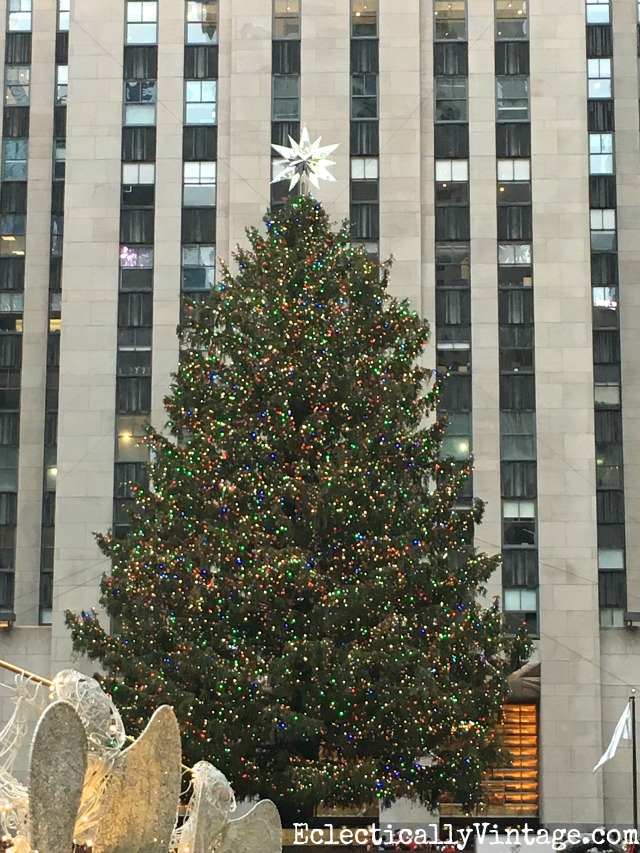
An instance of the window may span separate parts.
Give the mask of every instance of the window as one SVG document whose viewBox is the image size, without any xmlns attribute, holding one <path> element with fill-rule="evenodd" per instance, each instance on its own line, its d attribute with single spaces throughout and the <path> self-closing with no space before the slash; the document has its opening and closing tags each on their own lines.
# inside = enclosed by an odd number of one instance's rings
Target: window
<svg viewBox="0 0 640 853">
<path fill-rule="evenodd" d="M 68 78 L 68 65 L 58 65 L 56 68 L 56 89 L 55 104 L 58 106 L 67 104 Z"/>
<path fill-rule="evenodd" d="M 592 287 L 593 325 L 595 329 L 617 327 L 618 321 L 617 315 L 618 305 L 618 287 Z"/>
<path fill-rule="evenodd" d="M 620 405 L 620 386 L 617 382 L 610 384 L 594 384 L 594 403 L 596 408 L 618 408 Z"/>
<path fill-rule="evenodd" d="M 58 0 L 58 20 L 57 27 L 59 31 L 69 31 L 70 15 L 70 4 L 71 0 Z"/>
<path fill-rule="evenodd" d="M 155 44 L 157 39 L 158 5 L 157 0 L 128 0 L 126 10 L 126 43 L 131 45 L 140 44 Z"/>
<path fill-rule="evenodd" d="M 622 489 L 622 484 L 623 458 L 622 445 L 618 444 L 596 445 L 596 489 Z"/>
<path fill-rule="evenodd" d="M 496 34 L 497 40 L 503 40 L 507 41 L 525 39 L 528 37 L 527 15 L 527 5 L 526 0 L 496 0 Z"/>
<path fill-rule="evenodd" d="M 535 545 L 535 519 L 536 515 L 535 500 L 503 500 L 503 540 L 506 545 Z"/>
<path fill-rule="evenodd" d="M 524 244 L 514 243 L 512 244 L 499 244 L 498 249 L 498 261 L 500 265 L 530 265 L 532 262 L 531 244 Z"/>
<path fill-rule="evenodd" d="M 624 559 L 624 553 L 623 549 L 618 549 L 598 548 L 598 570 L 609 569 L 616 569 L 623 570 L 625 566 Z"/>
<path fill-rule="evenodd" d="M 24 256 L 26 247 L 25 228 L 25 215 L 6 214 L 0 216 L 0 255 L 5 255 Z"/>
<path fill-rule="evenodd" d="M 51 255 L 54 257 L 61 257 L 63 252 L 64 215 L 60 215 L 52 214 L 51 221 Z"/>
<path fill-rule="evenodd" d="M 453 458 L 459 461 L 463 461 L 469 458 L 471 447 L 471 423 L 470 414 L 466 413 L 459 414 L 450 414 L 445 428 L 445 434 L 442 441 L 440 455 L 443 458 Z"/>
<path fill-rule="evenodd" d="M 436 111 L 435 118 L 436 122 L 467 122 L 467 78 L 459 77 L 437 77 L 435 83 Z"/>
<path fill-rule="evenodd" d="M 187 0 L 187 44 L 203 44 L 210 45 L 218 43 L 218 0 L 208 0 L 208 2 L 194 2 Z"/>
<path fill-rule="evenodd" d="M 150 377 L 118 377 L 116 385 L 117 393 L 117 413 L 136 413 L 149 412 L 151 403 L 151 381 Z"/>
<path fill-rule="evenodd" d="M 209 290 L 215 283 L 215 247 L 211 245 L 184 245 L 182 249 L 182 291 L 187 292 Z"/>
<path fill-rule="evenodd" d="M 610 0 L 586 0 L 586 15 L 587 23 L 592 24 L 606 24 L 610 23 Z"/>
<path fill-rule="evenodd" d="M 351 158 L 351 176 L 352 180 L 378 180 L 378 158 Z"/>
<path fill-rule="evenodd" d="M 298 120 L 299 116 L 300 105 L 299 82 L 299 75 L 273 75 L 272 108 L 272 116 L 274 121 Z"/>
<path fill-rule="evenodd" d="M 30 102 L 30 66 L 6 66 L 5 105 L 12 107 L 21 107 L 28 106 Z"/>
<path fill-rule="evenodd" d="M 185 96 L 186 103 L 185 108 L 185 118 L 186 124 L 195 125 L 216 124 L 216 106 L 217 84 L 216 80 L 188 80 L 185 85 L 186 89 Z"/>
<path fill-rule="evenodd" d="M 352 0 L 352 22 L 351 31 L 352 37 L 357 38 L 361 37 L 366 38 L 377 37 L 377 31 L 378 0 Z"/>
<path fill-rule="evenodd" d="M 465 0 L 435 0 L 434 7 L 434 36 L 436 40 L 466 40 L 466 5 Z"/>
<path fill-rule="evenodd" d="M 501 412 L 501 459 L 507 461 L 534 460 L 536 452 L 535 431 L 535 412 Z"/>
<path fill-rule="evenodd" d="M 153 298 L 151 293 L 137 292 L 121 293 L 118 304 L 118 325 L 121 330 L 125 328 L 143 328 L 152 326 L 153 310 Z"/>
<path fill-rule="evenodd" d="M 54 141 L 54 159 L 53 176 L 55 180 L 64 180 L 66 171 L 66 139 L 58 139 Z M 25 180 L 26 178 L 26 161 L 25 163 Z"/>
<path fill-rule="evenodd" d="M 122 183 L 132 185 L 148 185 L 155 183 L 155 164 L 151 163 L 127 163 L 122 165 Z"/>
<path fill-rule="evenodd" d="M 6 447 L 0 448 L 0 492 L 13 492 L 17 490 L 18 464 L 18 448 Z"/>
<path fill-rule="evenodd" d="M 537 612 L 537 590 L 533 589 L 514 589 L 504 589 L 504 609 L 507 611 L 532 612 Z"/>
<path fill-rule="evenodd" d="M 527 77 L 504 76 L 496 78 L 497 116 L 498 121 L 529 121 L 529 99 L 528 90 L 529 82 Z"/>
<path fill-rule="evenodd" d="M 207 206 L 214 206 L 216 199 L 216 162 L 190 162 L 184 163 L 184 184 L 183 203 L 184 207 Z"/>
<path fill-rule="evenodd" d="M 295 39 L 299 39 L 301 34 L 300 25 L 300 0 L 274 0 L 273 7 L 273 40 Z"/>
<path fill-rule="evenodd" d="M 154 258 L 154 252 L 153 247 L 141 246 L 130 247 L 122 244 L 120 251 L 120 267 L 127 269 L 149 269 L 153 268 Z"/>
<path fill-rule="evenodd" d="M 469 288 L 470 270 L 470 249 L 468 244 L 438 244 L 436 248 L 436 288 L 461 287 Z"/>
<path fill-rule="evenodd" d="M 32 28 L 32 0 L 9 0 L 8 7 L 8 32 L 29 32 Z"/>
<path fill-rule="evenodd" d="M 592 99 L 612 97 L 612 70 L 610 57 L 603 59 L 587 59 L 588 73 L 588 97 Z"/>
<path fill-rule="evenodd" d="M 28 144 L 28 139 L 3 139 L 3 146 L 2 180 L 6 181 L 27 181 L 27 176 Z"/>
<path fill-rule="evenodd" d="M 468 182 L 469 178 L 468 173 L 468 160 L 435 160 L 435 180 L 441 182 Z"/>
<path fill-rule="evenodd" d="M 530 181 L 530 161 L 527 159 L 510 159 L 508 160 L 498 160 L 497 167 L 497 173 L 498 181 L 505 182 Z"/>
<path fill-rule="evenodd" d="M 155 80 L 134 80 L 125 82 L 125 124 L 129 126 L 152 125 L 156 123 L 156 104 L 157 84 Z"/>
<path fill-rule="evenodd" d="M 615 209 L 596 209 L 590 211 L 591 233 L 591 247 L 593 251 L 615 251 L 616 247 L 616 213 Z"/>
<path fill-rule="evenodd" d="M 375 74 L 353 74 L 351 78 L 351 117 L 353 120 L 364 119 L 373 119 L 377 117 L 378 113 L 378 76 Z"/>
<path fill-rule="evenodd" d="M 589 133 L 590 171 L 590 175 L 614 174 L 613 137 L 613 133 Z"/>
</svg>

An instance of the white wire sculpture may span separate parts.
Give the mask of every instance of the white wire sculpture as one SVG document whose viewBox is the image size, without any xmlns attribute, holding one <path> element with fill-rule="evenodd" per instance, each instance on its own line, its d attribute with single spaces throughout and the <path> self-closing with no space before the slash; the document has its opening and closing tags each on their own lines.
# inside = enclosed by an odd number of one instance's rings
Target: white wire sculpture
<svg viewBox="0 0 640 853">
<path fill-rule="evenodd" d="M 207 853 L 281 853 L 281 825 L 277 808 L 269 801 L 260 801 L 243 817 L 231 820 L 236 804 L 231 786 L 223 774 L 208 762 L 198 762 L 191 771 L 191 796 L 182 817 L 179 808 L 182 767 L 179 729 L 173 710 L 165 705 L 155 712 L 143 734 L 130 745 L 119 712 L 96 680 L 67 669 L 54 678 L 47 698 L 34 682 L 19 676 L 16 680 L 14 712 L 0 734 L 0 848 L 8 853 Z M 15 762 L 24 746 L 27 732 L 27 707 L 43 707 L 30 749 L 28 790 L 13 774 Z"/>
</svg>

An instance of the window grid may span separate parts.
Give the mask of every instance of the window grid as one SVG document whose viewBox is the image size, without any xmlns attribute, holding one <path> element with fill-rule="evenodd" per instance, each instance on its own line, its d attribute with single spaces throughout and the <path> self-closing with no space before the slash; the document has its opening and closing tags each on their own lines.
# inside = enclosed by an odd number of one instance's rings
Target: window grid
<svg viewBox="0 0 640 853">
<path fill-rule="evenodd" d="M 219 5 L 217 0 L 208 0 L 208 2 L 195 2 L 188 0 L 186 15 L 186 43 L 190 45 L 214 45 L 218 43 Z"/>
<path fill-rule="evenodd" d="M 590 192 L 591 204 L 590 216 L 594 381 L 594 405 L 596 422 L 595 451 L 595 473 L 597 504 L 599 591 L 600 625 L 604 628 L 623 627 L 623 615 L 626 608 L 624 459 L 622 436 L 618 272 L 615 198 L 616 200 L 614 134 L 610 132 L 591 132 L 588 139 L 590 176 L 611 176 L 589 179 L 602 191 Z M 591 55 L 587 59 L 587 80 L 590 116 L 598 106 L 602 120 L 589 125 L 590 129 L 612 130 L 615 126 L 615 105 L 613 101 L 612 58 Z M 609 0 L 586 0 L 586 13 L 588 46 L 590 32 L 599 32 L 611 23 L 611 5 Z M 605 418 L 618 425 L 616 429 L 601 430 Z M 607 113 L 602 112 L 608 100 Z"/>
<path fill-rule="evenodd" d="M 368 255 L 377 258 L 379 251 L 380 225 L 379 196 L 379 83 L 378 0 L 350 0 L 351 7 L 350 58 L 351 67 L 350 94 L 350 216 L 352 240 Z"/>
<path fill-rule="evenodd" d="M 126 9 L 126 45 L 156 44 L 158 29 L 158 0 L 127 0 Z"/>
</svg>

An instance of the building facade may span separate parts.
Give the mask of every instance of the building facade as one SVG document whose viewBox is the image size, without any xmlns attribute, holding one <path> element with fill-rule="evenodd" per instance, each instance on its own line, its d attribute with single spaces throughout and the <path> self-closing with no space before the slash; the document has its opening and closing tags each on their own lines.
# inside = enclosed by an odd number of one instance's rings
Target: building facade
<svg viewBox="0 0 640 853">
<path fill-rule="evenodd" d="M 637 3 L 633 0 L 214 0 L 205 3 L 178 0 L 1 0 L 4 85 L 0 203 L 0 657 L 46 676 L 70 665 L 71 652 L 62 614 L 97 606 L 99 577 L 108 569 L 95 544 L 94 532 L 126 525 L 131 483 L 143 480 L 145 455 L 138 442 L 146 423 L 164 424 L 163 398 L 178 360 L 177 327 L 184 301 L 203 295 L 215 280 L 217 256 L 226 259 L 270 205 L 279 205 L 287 188 L 272 183 L 272 142 L 284 144 L 305 125 L 326 144 L 338 142 L 336 183 L 323 185 L 320 195 L 335 221 L 351 220 L 353 235 L 374 255 L 395 257 L 391 288 L 432 321 L 431 366 L 450 373 L 441 407 L 450 415 L 445 450 L 463 460 L 472 451 L 476 465 L 468 493 L 487 501 L 485 520 L 477 532 L 478 547 L 503 554 L 503 568 L 489 586 L 514 626 L 525 620 L 539 643 L 533 669 L 518 680 L 506 722 L 520 764 L 490 782 L 485 815 L 537 815 L 545 827 L 631 824 L 631 762 L 625 753 L 592 774 L 633 685 L 640 685 L 640 640 L 632 623 L 640 603 L 640 439 L 634 434 L 640 409 L 640 148 Z"/>
</svg>

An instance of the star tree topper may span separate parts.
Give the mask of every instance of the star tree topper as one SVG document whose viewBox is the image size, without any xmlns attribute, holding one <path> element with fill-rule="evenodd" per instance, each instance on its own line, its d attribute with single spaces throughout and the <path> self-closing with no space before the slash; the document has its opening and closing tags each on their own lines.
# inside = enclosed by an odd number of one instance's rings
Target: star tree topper
<svg viewBox="0 0 640 853">
<path fill-rule="evenodd" d="M 290 191 L 300 182 L 303 186 L 303 179 L 307 178 L 318 189 L 320 180 L 335 182 L 335 177 L 329 172 L 328 167 L 336 164 L 327 158 L 340 144 L 320 146 L 321 137 L 311 143 L 309 134 L 306 126 L 302 130 L 300 141 L 296 142 L 289 136 L 290 147 L 275 145 L 271 146 L 284 158 L 276 164 L 281 169 L 273 179 L 272 184 L 290 178 Z"/>
</svg>

